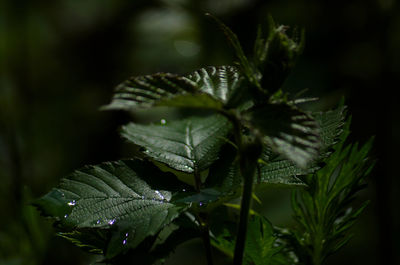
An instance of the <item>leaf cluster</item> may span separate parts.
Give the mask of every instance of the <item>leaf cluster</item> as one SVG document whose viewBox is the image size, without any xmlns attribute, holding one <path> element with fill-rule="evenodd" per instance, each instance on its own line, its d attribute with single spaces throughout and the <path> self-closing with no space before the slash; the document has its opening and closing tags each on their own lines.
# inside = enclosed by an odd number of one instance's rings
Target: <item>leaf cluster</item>
<svg viewBox="0 0 400 265">
<path fill-rule="evenodd" d="M 308 100 L 299 98 L 289 100 L 288 95 L 282 92 L 281 87 L 302 48 L 302 41 L 286 36 L 287 27 L 276 25 L 271 18 L 266 36 L 259 28 L 252 60 L 246 57 L 235 34 L 227 27 L 215 19 L 231 42 L 239 62 L 233 66 L 211 66 L 183 75 L 163 73 L 129 78 L 117 87 L 110 104 L 102 109 L 134 112 L 141 109 L 150 111 L 157 106 L 199 110 L 196 115 L 189 115 L 179 120 L 163 120 L 158 124 L 140 124 L 131 122 L 121 128 L 121 135 L 127 142 L 140 147 L 141 159 L 136 158 L 104 163 L 79 169 L 62 180 L 60 185 L 34 203 L 43 214 L 53 219 L 60 236 L 89 251 L 103 255 L 106 263 L 124 263 L 127 258 L 134 257 L 136 264 L 151 264 L 166 257 L 178 244 L 195 237 L 202 237 L 207 247 L 211 237 L 213 246 L 232 257 L 237 254 L 233 247 L 236 240 L 235 231 L 212 231 L 221 219 L 212 220 L 214 213 L 224 207 L 231 206 L 230 200 L 239 198 L 250 182 L 250 193 L 241 197 L 251 196 L 251 187 L 260 190 L 267 186 L 296 188 L 303 187 L 308 188 L 293 198 L 293 205 L 300 228 L 291 232 L 292 240 L 298 243 L 305 255 L 313 256 L 317 236 L 326 241 L 320 255 L 324 257 L 342 245 L 343 234 L 350 226 L 360 211 L 353 213 L 343 211 L 359 188 L 360 181 L 367 172 L 361 170 L 368 148 L 346 147 L 336 143 L 344 122 L 345 108 L 342 103 L 337 109 L 327 112 L 313 113 L 302 110 L 298 103 Z M 264 217 L 252 214 L 248 228 L 243 260 L 245 264 L 292 264 L 297 260 L 287 255 L 284 240 Z M 303 240 L 307 232 L 311 239 Z M 247 220 L 247 212 L 241 220 Z M 210 255 L 207 262 L 212 263 Z"/>
</svg>

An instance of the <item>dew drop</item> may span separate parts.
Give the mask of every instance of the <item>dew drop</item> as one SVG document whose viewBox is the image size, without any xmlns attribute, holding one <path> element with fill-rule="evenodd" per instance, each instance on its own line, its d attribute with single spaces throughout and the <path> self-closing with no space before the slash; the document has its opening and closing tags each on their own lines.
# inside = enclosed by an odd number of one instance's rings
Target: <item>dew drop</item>
<svg viewBox="0 0 400 265">
<path fill-rule="evenodd" d="M 160 123 L 163 125 L 167 124 L 166 123 L 166 120 L 165 119 L 161 119 Z"/>
<path fill-rule="evenodd" d="M 64 218 L 67 218 L 69 216 L 66 214 L 65 213 Z"/>
<path fill-rule="evenodd" d="M 166 198 L 157 190 L 154 192 L 159 196 L 161 200 L 164 200 Z"/>
<path fill-rule="evenodd" d="M 122 245 L 126 245 L 127 241 L 127 239 L 124 239 L 122 243 L 124 244 Z"/>
<path fill-rule="evenodd" d="M 186 189 L 182 189 L 182 192 L 186 192 Z"/>
<path fill-rule="evenodd" d="M 97 219 L 96 224 L 100 224 L 100 222 L 102 221 L 98 220 Z"/>
<path fill-rule="evenodd" d="M 67 204 L 70 206 L 75 206 L 76 205 L 76 201 L 74 200 L 71 201 Z"/>
<path fill-rule="evenodd" d="M 145 196 L 141 196 L 141 199 L 145 199 Z"/>
<path fill-rule="evenodd" d="M 127 233 L 126 232 L 125 237 L 128 237 L 129 235 L 129 233 Z"/>
<path fill-rule="evenodd" d="M 116 219 L 115 218 L 108 221 L 109 226 L 110 225 L 113 225 L 115 223 Z"/>
<path fill-rule="evenodd" d="M 202 202 L 199 202 L 199 205 L 200 207 L 204 205 L 203 204 Z"/>
</svg>

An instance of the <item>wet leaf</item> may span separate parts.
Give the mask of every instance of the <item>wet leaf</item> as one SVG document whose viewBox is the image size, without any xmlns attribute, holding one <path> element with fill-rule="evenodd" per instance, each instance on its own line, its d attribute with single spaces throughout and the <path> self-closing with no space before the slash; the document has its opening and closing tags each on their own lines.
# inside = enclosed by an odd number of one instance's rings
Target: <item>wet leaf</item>
<svg viewBox="0 0 400 265">
<path fill-rule="evenodd" d="M 170 202 L 172 192 L 154 189 L 142 179 L 161 177 L 163 173 L 151 164 L 136 160 L 129 160 L 105 163 L 94 166 L 88 166 L 76 171 L 62 180 L 60 185 L 35 203 L 44 215 L 55 218 L 61 226 L 71 230 L 78 229 L 111 229 L 111 237 L 106 248 L 106 256 L 111 257 L 139 245 L 146 237 L 154 235 L 179 215 L 183 208 Z M 64 202 L 65 206 L 60 208 L 60 202 Z"/>
<path fill-rule="evenodd" d="M 231 128 L 229 121 L 221 115 L 214 115 L 203 117 L 192 117 L 181 120 L 168 122 L 164 125 L 143 125 L 131 123 L 122 128 L 122 136 L 132 143 L 142 146 L 145 150 L 144 152 L 153 159 L 166 164 L 174 169 L 188 173 L 200 172 L 207 169 L 218 157 L 221 146 L 226 142 L 226 138 Z"/>
</svg>

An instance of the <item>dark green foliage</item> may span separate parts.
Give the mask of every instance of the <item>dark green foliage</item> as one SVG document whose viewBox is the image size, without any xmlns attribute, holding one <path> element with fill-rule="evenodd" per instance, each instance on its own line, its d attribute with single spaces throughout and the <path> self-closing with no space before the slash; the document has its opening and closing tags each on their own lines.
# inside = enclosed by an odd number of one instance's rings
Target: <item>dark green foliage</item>
<svg viewBox="0 0 400 265">
<path fill-rule="evenodd" d="M 277 153 L 281 154 L 301 167 L 306 168 L 309 163 L 317 156 L 320 148 L 319 129 L 315 120 L 309 115 L 291 106 L 284 104 L 267 104 L 261 107 L 252 109 L 252 111 L 246 114 L 246 120 L 250 127 L 253 127 L 264 135 L 263 141 Z"/>
<path fill-rule="evenodd" d="M 275 264 L 276 255 L 279 253 L 280 248 L 275 246 L 276 237 L 274 236 L 273 227 L 266 218 L 256 215 L 250 217 L 248 228 L 248 235 L 246 241 L 245 249 L 244 264 L 249 265 L 270 265 Z M 213 245 L 220 251 L 233 258 L 234 252 L 234 244 L 235 240 L 229 231 L 225 230 L 213 240 Z"/>
<path fill-rule="evenodd" d="M 330 255 L 341 248 L 350 238 L 347 232 L 368 203 L 363 203 L 360 207 L 354 209 L 350 204 L 354 199 L 355 195 L 364 185 L 364 179 L 369 173 L 375 164 L 368 158 L 368 154 L 372 146 L 372 139 L 359 148 L 358 143 L 349 145 L 345 145 L 345 141 L 348 134 L 348 123 L 339 143 L 334 146 L 335 151 L 325 160 L 326 165 L 314 174 L 308 176 L 305 181 L 310 188 L 293 193 L 292 204 L 298 226 L 293 232 L 293 236 L 303 251 L 299 253 L 304 264 L 312 264 L 316 265 L 321 264 Z"/>
<path fill-rule="evenodd" d="M 213 246 L 234 259 L 234 264 L 265 265 L 294 264 L 298 262 L 320 264 L 327 256 L 341 247 L 348 239 L 346 232 L 365 206 L 353 212 L 347 209 L 356 192 L 362 187 L 362 180 L 371 168 L 366 159 L 371 143 L 366 144 L 359 150 L 357 145 L 344 146 L 344 141 L 348 133 L 347 128 L 338 143 L 345 117 L 345 107 L 341 103 L 337 109 L 325 112 L 311 113 L 299 108 L 296 104 L 308 100 L 299 98 L 288 100 L 288 95 L 280 89 L 303 45 L 287 37 L 285 26 L 278 26 L 270 19 L 267 36 L 259 29 L 252 61 L 245 56 L 236 35 L 226 26 L 215 19 L 233 45 L 240 66 L 206 67 L 183 76 L 167 73 L 161 73 L 131 78 L 117 87 L 111 103 L 103 109 L 134 111 L 141 109 L 151 112 L 154 107 L 163 106 L 197 110 L 179 120 L 162 120 L 161 124 L 146 124 L 130 123 L 122 127 L 121 134 L 127 141 L 139 147 L 142 159 L 124 160 L 85 167 L 62 179 L 60 185 L 34 203 L 43 214 L 53 219 L 60 236 L 88 251 L 104 255 L 104 263 L 125 264 L 127 260 L 134 260 L 138 264 L 152 264 L 165 258 L 179 244 L 195 237 L 201 237 L 205 243 L 208 265 L 213 263 L 210 238 Z M 293 207 L 299 228 L 278 233 L 266 218 L 251 211 L 252 190 L 263 191 L 266 186 L 293 188 L 301 188 L 293 198 Z M 210 227 L 216 228 L 223 218 L 211 218 L 225 205 L 240 209 L 240 218 L 237 232 L 223 228 L 210 233 Z M 242 196 L 240 206 L 229 201 Z"/>
</svg>

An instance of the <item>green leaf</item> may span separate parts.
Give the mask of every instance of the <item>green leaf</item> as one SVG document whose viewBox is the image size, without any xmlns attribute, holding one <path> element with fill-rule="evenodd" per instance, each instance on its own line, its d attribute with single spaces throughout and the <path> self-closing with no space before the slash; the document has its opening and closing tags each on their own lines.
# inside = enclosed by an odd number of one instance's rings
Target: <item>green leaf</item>
<svg viewBox="0 0 400 265">
<path fill-rule="evenodd" d="M 273 234 L 273 229 L 268 220 L 263 217 L 256 215 L 251 215 L 248 226 L 246 242 L 244 253 L 244 259 L 243 263 L 247 265 L 265 265 L 272 264 L 275 255 L 279 252 L 280 248 L 275 247 L 274 243 L 276 239 Z M 234 238 L 226 229 L 223 233 L 212 240 L 212 245 L 228 256 L 232 258 L 234 249 Z"/>
<path fill-rule="evenodd" d="M 121 161 L 105 163 L 95 166 L 88 166 L 71 174 L 62 180 L 60 185 L 35 203 L 40 209 L 44 215 L 55 218 L 61 226 L 68 230 L 97 229 L 110 229 L 112 233 L 106 248 L 106 257 L 112 257 L 130 248 L 136 248 L 146 237 L 154 235 L 179 215 L 183 208 L 170 202 L 172 196 L 170 191 L 154 189 L 142 179 L 148 179 L 151 175 L 152 179 L 163 178 L 163 173 L 149 163 L 136 160 Z M 60 202 L 65 203 L 62 207 Z"/>
<path fill-rule="evenodd" d="M 292 185 L 305 186 L 306 184 L 301 180 L 301 176 L 304 176 L 314 172 L 320 168 L 318 165 L 313 163 L 306 168 L 301 168 L 291 161 L 284 158 L 283 157 L 273 153 L 268 147 L 264 147 L 263 153 L 260 159 L 260 163 L 261 183 L 276 183 L 279 185 L 285 184 Z M 313 116 L 319 128 L 319 133 L 321 137 L 321 150 L 319 160 L 321 160 L 329 155 L 329 150 L 339 139 L 339 137 L 343 130 L 346 106 L 341 103 L 338 108 L 324 112 L 313 113 Z"/>
<path fill-rule="evenodd" d="M 313 118 L 309 115 L 292 106 L 281 104 L 268 104 L 263 106 L 251 109 L 244 117 L 245 122 L 249 127 L 261 133 L 264 137 L 265 144 L 271 147 L 274 152 L 280 154 L 300 167 L 305 169 L 318 156 L 320 145 L 319 129 L 317 124 Z"/>
<path fill-rule="evenodd" d="M 211 116 L 201 117 L 192 117 L 177 121 L 172 121 L 162 125 L 143 125 L 131 123 L 122 128 L 122 136 L 132 143 L 143 146 L 146 154 L 155 160 L 166 164 L 174 169 L 189 173 L 199 173 L 204 170 L 208 169 L 213 162 L 218 159 L 221 146 L 226 142 L 226 138 L 231 128 L 229 121 L 221 115 L 217 114 Z"/>
<path fill-rule="evenodd" d="M 254 179 L 255 189 L 260 190 L 268 186 L 287 188 L 293 188 L 307 185 L 298 177 L 315 170 L 314 167 L 306 169 L 301 169 L 292 162 L 282 158 L 268 151 L 264 150 L 259 161 L 260 173 L 260 179 L 257 175 Z M 225 155 L 211 166 L 208 177 L 205 184 L 206 187 L 216 189 L 222 193 L 218 199 L 223 202 L 230 198 L 240 196 L 240 190 L 243 183 L 243 178 L 240 173 L 239 164 L 237 157 L 236 150 L 231 146 L 226 146 L 222 151 Z"/>
<path fill-rule="evenodd" d="M 243 97 L 238 96 L 239 90 L 242 80 L 239 70 L 235 67 L 231 66 L 221 66 L 219 67 L 209 67 L 200 69 L 185 76 L 181 76 L 168 73 L 159 73 L 152 75 L 133 77 L 124 82 L 117 87 L 111 103 L 102 108 L 108 110 L 130 110 L 140 108 L 148 108 L 156 106 L 162 106 L 192 108 L 198 108 L 218 110 L 222 109 L 226 103 L 231 106 Z"/>
<path fill-rule="evenodd" d="M 286 187 L 307 186 L 299 177 L 299 176 L 305 175 L 313 171 L 312 169 L 302 169 L 297 166 L 292 162 L 288 160 L 280 160 L 260 165 L 260 174 L 261 172 L 260 180 L 260 184 L 276 185 L 279 186 Z"/>
<path fill-rule="evenodd" d="M 312 115 L 315 119 L 320 129 L 319 134 L 321 138 L 321 142 L 322 144 L 321 148 L 321 152 L 324 152 L 338 142 L 340 134 L 343 132 L 343 127 L 345 123 L 346 111 L 347 107 L 341 103 L 336 109 L 323 112 L 317 112 Z"/>
<path fill-rule="evenodd" d="M 193 103 L 196 103 L 195 108 L 201 106 L 207 108 L 219 108 L 222 104 L 208 95 L 197 95 L 199 91 L 197 84 L 187 78 L 173 74 L 167 73 L 157 73 L 157 74 L 134 77 L 132 77 L 124 82 L 117 86 L 111 103 L 102 108 L 108 110 L 130 110 L 138 108 L 147 108 L 157 106 L 191 107 Z"/>
<path fill-rule="evenodd" d="M 196 83 L 200 91 L 208 95 L 210 95 L 215 99 L 230 107 L 234 107 L 237 106 L 238 97 L 241 96 L 240 91 L 241 87 L 243 91 L 243 78 L 241 78 L 240 72 L 237 67 L 231 66 L 221 66 L 217 67 L 211 66 L 210 67 L 202 68 L 186 76 L 188 78 Z"/>
</svg>

